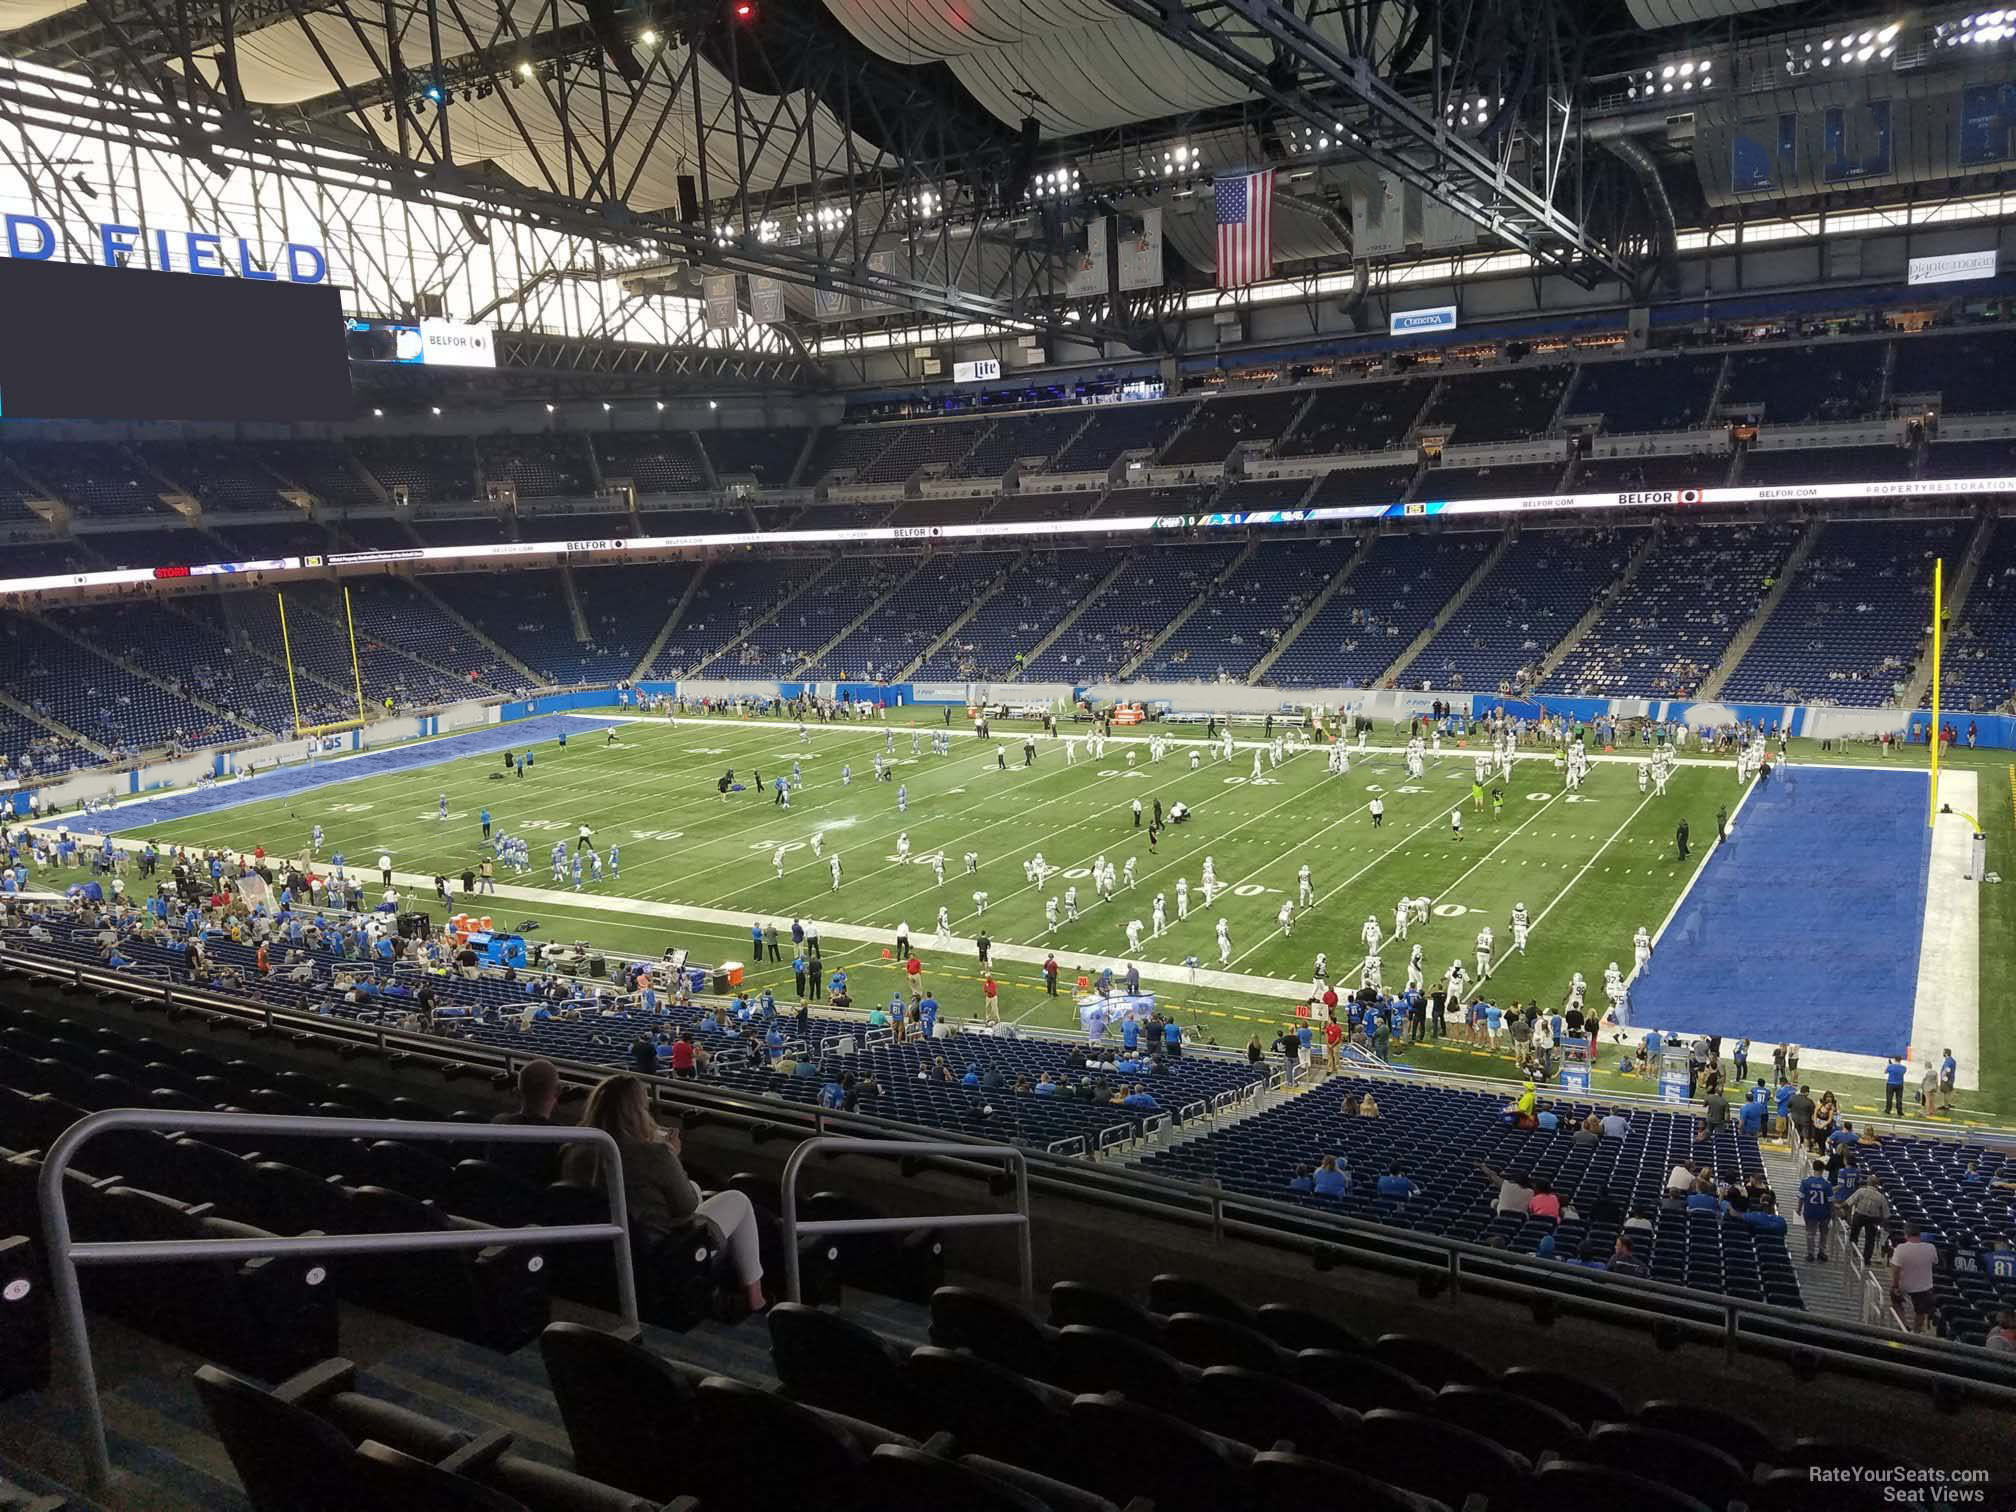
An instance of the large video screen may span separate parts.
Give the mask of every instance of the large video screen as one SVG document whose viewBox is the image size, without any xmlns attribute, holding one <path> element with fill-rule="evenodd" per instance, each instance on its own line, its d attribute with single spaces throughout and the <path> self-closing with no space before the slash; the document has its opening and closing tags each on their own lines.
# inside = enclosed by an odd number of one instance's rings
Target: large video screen
<svg viewBox="0 0 2016 1512">
<path fill-rule="evenodd" d="M 344 419 L 353 412 L 340 295 L 334 286 L 0 258 L 0 417 L 15 419 L 225 420 L 295 421 Z"/>
</svg>

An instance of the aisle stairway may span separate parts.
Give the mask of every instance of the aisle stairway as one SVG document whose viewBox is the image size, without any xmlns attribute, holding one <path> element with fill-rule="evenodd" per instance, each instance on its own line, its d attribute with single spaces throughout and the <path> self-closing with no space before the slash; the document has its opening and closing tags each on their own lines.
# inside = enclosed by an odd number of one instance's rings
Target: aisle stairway
<svg viewBox="0 0 2016 1512">
<path fill-rule="evenodd" d="M 1785 1145 L 1764 1140 L 1759 1146 L 1764 1158 L 1769 1182 L 1778 1197 L 1779 1210 L 1788 1216 L 1787 1246 L 1797 1263 L 1802 1296 L 1807 1309 L 1826 1318 L 1850 1323 L 1861 1321 L 1857 1274 L 1847 1256 L 1830 1246 L 1828 1264 L 1804 1262 L 1806 1235 L 1796 1212 L 1796 1194 L 1800 1182 L 1810 1171 L 1810 1162 L 1796 1155 Z"/>
</svg>

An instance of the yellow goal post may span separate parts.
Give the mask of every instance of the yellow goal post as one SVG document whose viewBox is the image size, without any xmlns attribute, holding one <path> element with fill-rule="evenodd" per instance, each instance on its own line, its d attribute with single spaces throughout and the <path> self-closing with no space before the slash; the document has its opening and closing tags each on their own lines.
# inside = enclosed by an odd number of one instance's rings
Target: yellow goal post
<svg viewBox="0 0 2016 1512">
<path fill-rule="evenodd" d="M 315 723 L 303 722 L 296 665 L 292 649 L 292 635 L 284 591 L 276 590 L 275 596 L 282 642 L 283 659 L 287 674 L 295 735 L 312 738 L 357 729 L 369 722 L 361 684 L 361 665 L 358 656 L 353 609 L 349 589 L 345 586 L 342 591 L 344 614 L 344 628 L 348 646 L 353 694 L 357 712 L 353 718 Z"/>
</svg>

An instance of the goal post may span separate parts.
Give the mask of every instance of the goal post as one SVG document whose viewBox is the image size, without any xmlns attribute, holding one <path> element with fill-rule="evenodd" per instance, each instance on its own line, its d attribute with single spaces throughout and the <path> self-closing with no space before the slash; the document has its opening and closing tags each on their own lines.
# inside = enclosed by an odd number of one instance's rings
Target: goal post
<svg viewBox="0 0 2016 1512">
<path fill-rule="evenodd" d="M 295 733 L 310 738 L 362 728 L 368 721 L 361 685 L 361 667 L 357 649 L 354 618 L 348 586 L 342 589 L 344 604 L 344 625 L 348 646 L 356 713 L 353 718 L 315 723 L 303 722 L 297 672 L 291 644 L 291 632 L 284 592 L 276 590 L 276 602 Z"/>
</svg>

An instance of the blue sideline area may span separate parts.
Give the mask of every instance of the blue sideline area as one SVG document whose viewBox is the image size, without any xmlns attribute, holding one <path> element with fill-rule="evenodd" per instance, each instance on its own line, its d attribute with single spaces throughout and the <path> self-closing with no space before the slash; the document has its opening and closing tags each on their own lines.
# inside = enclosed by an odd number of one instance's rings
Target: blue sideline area
<svg viewBox="0 0 2016 1512">
<path fill-rule="evenodd" d="M 226 780 L 177 791 L 117 808 L 106 828 L 121 833 L 269 799 L 289 797 L 325 786 L 419 768 L 467 757 L 534 748 L 541 759 L 534 764 L 534 781 L 541 765 L 558 753 L 548 749 L 563 731 L 575 739 L 596 733 L 619 721 L 585 716 L 549 715 L 355 755 L 294 764 L 265 771 L 250 778 Z"/>
<path fill-rule="evenodd" d="M 1740 826 L 1710 859 L 1658 946 L 1648 973 L 1631 986 L 1631 1016 L 1634 1029 L 1669 1028 L 1777 1043 L 1868 1055 L 1903 1055 L 1910 1038 L 1930 855 L 1926 774 L 1795 768 L 1766 780 L 1742 808 Z M 1695 841 L 1713 844 L 1713 823 L 1693 824 Z"/>
</svg>

